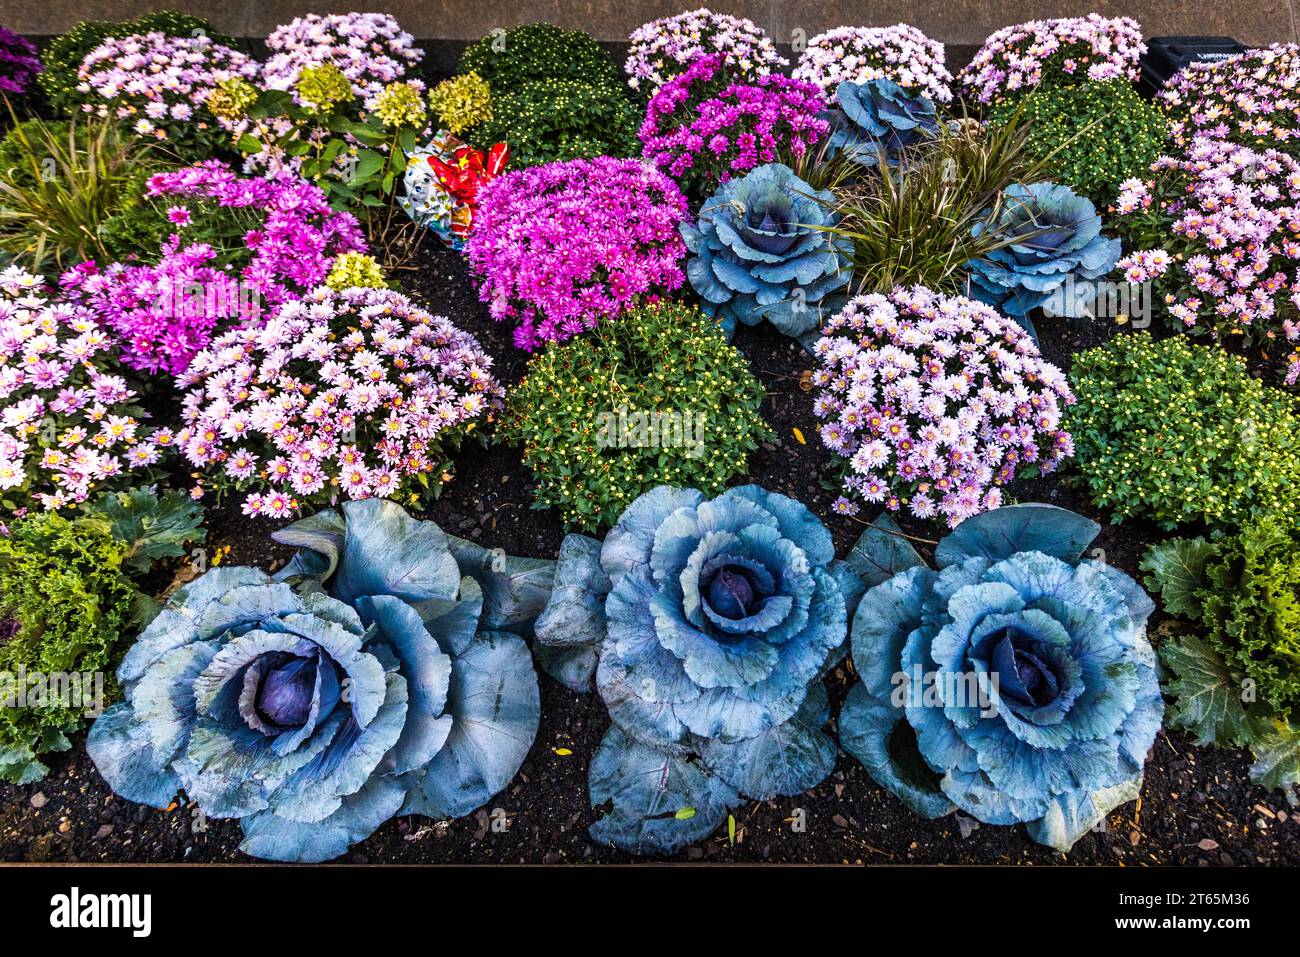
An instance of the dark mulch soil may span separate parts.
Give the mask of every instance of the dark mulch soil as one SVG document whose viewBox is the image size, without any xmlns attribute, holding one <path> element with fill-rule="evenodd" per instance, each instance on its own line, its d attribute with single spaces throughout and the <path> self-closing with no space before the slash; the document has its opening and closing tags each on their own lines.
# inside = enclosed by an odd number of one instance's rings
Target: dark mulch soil
<svg viewBox="0 0 1300 957">
<path fill-rule="evenodd" d="M 930 822 L 916 817 L 868 777 L 855 760 L 843 755 L 829 780 L 798 798 L 747 805 L 736 810 L 736 844 L 729 844 L 725 830 L 676 856 L 678 860 L 864 863 L 1300 864 L 1300 822 L 1282 795 L 1249 784 L 1246 753 L 1196 749 L 1182 733 L 1161 733 L 1150 761 L 1141 801 L 1118 809 L 1101 830 L 1082 839 L 1068 858 L 1029 840 L 1022 828 L 982 826 L 960 814 Z M 629 856 L 593 844 L 586 831 L 596 816 L 586 800 L 586 767 L 609 722 L 598 695 L 576 696 L 542 674 L 542 717 L 537 739 L 514 784 L 470 818 L 447 822 L 410 818 L 391 821 L 344 859 L 353 862 L 539 862 L 628 861 Z M 161 811 L 135 805 L 111 795 L 77 740 L 71 753 L 51 756 L 49 778 L 33 786 L 0 786 L 0 859 L 50 861 L 241 861 L 238 824 L 200 819 L 192 806 Z M 836 493 L 824 485 L 835 464 L 816 439 L 810 394 L 799 385 L 809 360 L 799 347 L 769 329 L 741 329 L 735 340 L 768 390 L 764 410 L 777 438 L 751 458 L 752 480 L 801 499 L 826 520 L 842 553 L 857 538 L 862 524 L 828 512 Z M 553 558 L 564 532 L 553 512 L 531 510 L 531 479 L 514 448 L 469 445 L 457 456 L 455 477 L 424 515 L 451 532 L 521 555 Z M 431 242 L 403 282 L 426 306 L 473 332 L 497 359 L 497 372 L 507 384 L 519 380 L 526 358 L 511 346 L 508 327 L 493 323 L 478 302 L 462 258 Z M 289 554 L 268 539 L 275 523 L 244 519 L 232 503 L 209 512 L 210 550 L 229 546 L 221 561 L 271 567 Z M 1127 524 L 1106 528 L 1096 544 L 1110 562 L 1132 574 L 1146 545 L 1160 536 L 1152 528 Z M 1044 350 L 1052 360 L 1068 366 L 1071 353 L 1102 341 L 1114 328 L 1077 322 L 1043 328 Z M 1069 482 L 1052 476 L 1017 488 L 1020 497 L 1051 501 L 1101 518 Z M 834 704 L 841 702 L 853 680 L 847 664 L 829 679 Z M 921 537 L 934 538 L 934 529 L 908 528 Z"/>
</svg>

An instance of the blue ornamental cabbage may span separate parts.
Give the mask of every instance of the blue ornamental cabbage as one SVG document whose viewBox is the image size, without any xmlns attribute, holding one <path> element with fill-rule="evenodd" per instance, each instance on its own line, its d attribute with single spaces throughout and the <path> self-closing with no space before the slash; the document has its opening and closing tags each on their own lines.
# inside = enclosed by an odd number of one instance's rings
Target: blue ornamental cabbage
<svg viewBox="0 0 1300 957">
<path fill-rule="evenodd" d="M 514 777 L 535 737 L 540 711 L 538 684 L 527 645 L 516 633 L 527 634 L 548 597 L 554 562 L 508 559 L 444 534 L 434 523 L 414 520 L 399 505 L 378 499 L 350 502 L 291 525 L 273 537 L 301 549 L 275 578 L 249 567 L 217 567 L 180 589 L 126 655 L 117 673 L 126 697 L 96 720 L 87 740 L 88 753 L 115 792 L 132 801 L 163 807 L 182 789 L 207 817 L 239 819 L 245 836 L 240 848 L 251 856 L 281 861 L 322 861 L 336 857 L 394 815 L 462 816 L 485 803 Z"/>
<path fill-rule="evenodd" d="M 1074 193 L 1069 187 L 1048 182 L 1026 185 L 1016 184 L 1004 190 L 1002 207 L 986 222 L 975 225 L 973 232 L 977 237 L 987 231 L 1006 239 L 1019 239 L 969 263 L 970 296 L 1001 310 L 1033 332 L 1027 314 L 1051 300 L 1054 313 L 1071 318 L 1086 317 L 1095 299 L 1092 282 L 1112 271 L 1121 254 L 1121 241 L 1101 235 L 1102 220 L 1091 201 Z"/>
<path fill-rule="evenodd" d="M 929 98 L 906 90 L 889 79 L 882 78 L 860 83 L 845 81 L 838 85 L 836 95 L 838 109 L 831 111 L 832 132 L 828 142 L 827 159 L 840 155 L 862 166 L 876 166 L 882 154 L 889 165 L 897 165 L 902 152 L 934 136 L 938 128 L 935 105 Z"/>
<path fill-rule="evenodd" d="M 845 298 L 837 294 L 849 284 L 851 242 L 826 230 L 838 222 L 830 191 L 816 191 L 785 165 L 773 163 L 757 167 L 742 178 L 725 183 L 703 204 L 697 224 L 678 227 L 691 254 L 686 272 L 708 315 L 719 317 L 730 335 L 737 320 L 752 327 L 765 319 L 784 334 L 797 337 L 820 328 L 824 320 L 837 311 Z"/>
<path fill-rule="evenodd" d="M 601 543 L 571 534 L 561 551 L 550 603 L 537 622 L 536 634 L 543 667 L 570 686 L 585 691 L 594 666 L 596 687 L 609 709 L 612 725 L 590 764 L 589 783 L 592 805 L 611 807 L 591 828 L 592 837 L 635 853 L 669 853 L 710 834 L 743 797 L 758 800 L 799 793 L 820 783 L 835 765 L 837 746 L 821 729 L 828 717 L 828 697 L 821 678 L 843 658 L 848 618 L 864 588 L 855 571 L 835 560 L 830 532 L 805 506 L 787 497 L 752 485 L 733 489 L 709 501 L 698 490 L 661 486 L 635 500 Z"/>
<path fill-rule="evenodd" d="M 852 625 L 851 652 L 861 682 L 852 688 L 838 720 L 842 747 L 861 761 L 876 780 L 921 815 L 934 818 L 957 808 L 986 824 L 1026 823 L 1033 839 L 1064 852 L 1114 808 L 1139 796 L 1145 760 L 1161 725 L 1163 705 L 1145 623 L 1155 604 L 1130 577 L 1102 562 L 1079 559 L 1100 528 L 1094 523 L 1062 508 L 1032 504 L 999 508 L 966 520 L 938 544 L 934 571 L 880 519 L 855 547 L 881 570 L 859 605 Z"/>
</svg>

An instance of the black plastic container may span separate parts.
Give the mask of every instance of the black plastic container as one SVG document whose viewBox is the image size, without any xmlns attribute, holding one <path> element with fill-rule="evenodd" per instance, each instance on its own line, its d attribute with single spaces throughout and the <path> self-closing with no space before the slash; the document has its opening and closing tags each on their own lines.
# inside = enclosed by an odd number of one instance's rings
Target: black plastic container
<svg viewBox="0 0 1300 957">
<path fill-rule="evenodd" d="M 1165 83 L 1183 68 L 1195 62 L 1221 60 L 1245 52 L 1248 48 L 1231 37 L 1201 36 L 1175 36 L 1171 37 L 1158 37 L 1148 40 L 1148 50 L 1141 60 L 1141 78 L 1139 87 L 1145 96 L 1154 96 Z"/>
</svg>

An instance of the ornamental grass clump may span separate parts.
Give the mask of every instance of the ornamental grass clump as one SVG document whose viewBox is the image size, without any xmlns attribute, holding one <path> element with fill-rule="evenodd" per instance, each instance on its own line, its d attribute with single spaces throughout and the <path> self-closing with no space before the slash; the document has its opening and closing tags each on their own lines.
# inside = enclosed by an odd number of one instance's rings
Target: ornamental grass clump
<svg viewBox="0 0 1300 957">
<path fill-rule="evenodd" d="M 690 306 L 661 300 L 604 321 L 591 333 L 547 349 L 529 363 L 525 378 L 510 392 L 500 438 L 523 447 L 523 460 L 535 477 L 537 506 L 557 507 L 566 525 L 587 530 L 609 527 L 636 497 L 662 483 L 689 485 L 714 495 L 736 474 L 745 474 L 747 456 L 772 434 L 759 414 L 764 392 L 739 352 L 729 345 L 714 321 Z"/>
<path fill-rule="evenodd" d="M 1123 182 L 1133 177 L 1144 177 L 1169 141 L 1169 124 L 1162 113 L 1139 95 L 1127 80 L 1111 80 L 1035 90 L 1014 103 L 1004 103 L 990 111 L 990 121 L 997 123 L 1016 121 L 1027 125 L 1026 151 L 1030 157 L 1048 159 L 1047 172 L 1054 181 L 1067 186 L 1104 208 L 1116 198 Z"/>
<path fill-rule="evenodd" d="M 1229 528 L 1268 514 L 1296 515 L 1300 500 L 1300 401 L 1249 376 L 1244 361 L 1216 347 L 1195 345 L 1181 336 L 1155 341 L 1146 332 L 1117 336 L 1106 344 L 1076 355 L 1070 379 L 1078 403 L 1065 414 L 1065 426 L 1075 438 L 1077 464 L 1095 506 L 1109 511 L 1117 522 L 1129 517 L 1148 518 L 1167 530 L 1191 521 Z"/>
<path fill-rule="evenodd" d="M 192 494 L 239 492 L 245 515 L 279 518 L 341 499 L 389 498 L 412 504 L 437 494 L 451 468 L 446 456 L 501 405 L 503 390 L 491 372 L 492 359 L 473 338 L 442 317 L 429 314 L 400 293 L 386 289 L 352 288 L 337 292 L 323 287 L 285 305 L 263 326 L 235 330 L 219 336 L 194 358 L 178 383 L 189 390 L 182 404 L 184 426 L 175 438 L 187 461 L 200 471 Z"/>
<path fill-rule="evenodd" d="M 1201 135 L 1183 154 L 1160 157 L 1145 178 L 1125 181 L 1116 205 L 1117 215 L 1111 220 L 1130 253 L 1119 264 L 1130 282 L 1153 282 L 1154 301 L 1163 305 L 1162 316 L 1175 328 L 1228 341 L 1233 337 L 1265 346 L 1274 338 L 1300 339 L 1300 186 L 1300 161 L 1272 149 L 1261 152 Z"/>
<path fill-rule="evenodd" d="M 1169 118 L 1175 144 L 1186 149 L 1202 134 L 1224 139 L 1261 151 L 1274 148 L 1300 158 L 1300 44 L 1276 44 L 1222 60 L 1192 63 L 1163 85 L 1155 101 Z"/>
<path fill-rule="evenodd" d="M 0 779 L 24 785 L 42 779 L 48 771 L 40 756 L 72 747 L 67 737 L 101 712 L 118 691 L 110 673 L 127 639 L 151 618 L 157 605 L 132 582 L 132 575 L 146 572 L 157 559 L 184 555 L 186 544 L 204 540 L 201 509 L 179 492 L 159 497 L 143 489 L 120 495 L 106 495 L 72 520 L 53 513 L 31 515 L 0 526 Z"/>
<path fill-rule="evenodd" d="M 423 50 L 414 46 L 414 38 L 403 30 L 394 18 L 387 13 L 352 13 L 325 15 L 307 14 L 278 27 L 267 37 L 266 44 L 270 54 L 262 68 L 262 83 L 272 90 L 294 91 L 305 69 L 327 65 L 337 68 L 364 97 L 376 96 L 384 85 L 405 79 L 423 58 Z"/>
<path fill-rule="evenodd" d="M 1249 746 L 1257 757 L 1250 776 L 1258 784 L 1286 789 L 1300 781 L 1300 611 L 1300 533 L 1293 514 L 1267 516 L 1251 522 L 1231 534 L 1177 539 L 1151 547 L 1140 566 L 1148 573 L 1148 587 L 1161 589 L 1166 613 L 1190 621 L 1190 629 L 1177 632 L 1161 641 L 1160 656 L 1174 677 L 1165 687 L 1174 699 L 1173 722 L 1196 735 L 1198 744 L 1232 748 Z"/>
<path fill-rule="evenodd" d="M 569 339 L 620 313 L 645 294 L 678 289 L 685 279 L 680 263 L 686 249 L 677 229 L 688 217 L 686 200 L 671 179 L 638 161 L 602 157 L 542 165 L 501 175 L 480 192 L 476 223 L 466 246 L 470 266 L 480 281 L 479 295 L 495 320 L 515 322 L 514 342 L 529 352 L 544 344 Z"/>
<path fill-rule="evenodd" d="M 157 139 L 183 155 L 206 156 L 225 141 L 225 135 L 203 104 L 220 83 L 237 77 L 248 81 L 258 76 L 258 64 L 245 55 L 202 34 L 181 38 L 156 31 L 107 39 L 87 55 L 79 68 L 77 89 L 84 112 L 116 120 L 140 136 Z"/>
<path fill-rule="evenodd" d="M 819 519 L 797 500 L 748 484 L 711 498 L 697 489 L 660 486 L 634 500 L 602 543 L 577 535 L 568 535 L 561 549 L 550 600 L 535 626 L 542 662 L 567 661 L 562 681 L 585 689 L 593 679 L 612 721 L 589 767 L 590 802 L 600 815 L 589 831 L 595 840 L 634 853 L 671 853 L 709 836 L 741 803 L 795 796 L 821 783 L 834 769 L 838 749 L 823 729 L 829 717 L 829 697 L 821 679 L 843 659 L 847 622 L 864 587 L 856 570 L 836 558 L 831 535 Z"/>
<path fill-rule="evenodd" d="M 1146 761 L 1161 726 L 1164 707 L 1146 624 L 1155 604 L 1130 577 L 1103 561 L 1080 559 L 1101 528 L 1085 517 L 1046 504 L 1007 506 L 969 519 L 936 545 L 934 570 L 898 535 L 896 526 L 869 528 L 854 550 L 886 570 L 871 580 L 851 622 L 852 659 L 860 681 L 851 689 L 839 717 L 840 745 L 916 814 L 932 819 L 959 810 L 988 825 L 1026 824 L 1030 838 L 1065 853 L 1114 809 L 1139 797 Z"/>
<path fill-rule="evenodd" d="M 989 36 L 971 61 L 958 75 L 958 82 L 967 98 L 982 104 L 995 104 L 1039 87 L 1069 86 L 1093 81 L 1119 79 L 1135 82 L 1140 78 L 1139 60 L 1146 49 L 1139 22 L 1129 17 L 1107 18 L 1094 13 L 1087 16 L 1030 21 L 1001 29 Z"/>
<path fill-rule="evenodd" d="M 818 365 L 813 372 L 814 408 L 824 446 L 846 459 L 844 494 L 831 507 L 840 514 L 857 515 L 863 502 L 956 526 L 973 515 L 1001 506 L 1004 487 L 1019 476 L 1052 473 L 1073 451 L 1073 440 L 1062 424 L 1062 410 L 1075 401 L 1062 371 L 1042 358 L 1035 343 L 1021 327 L 982 304 L 916 287 L 857 297 L 827 323 L 813 350 Z"/>
<path fill-rule="evenodd" d="M 812 81 L 830 98 L 842 82 L 863 83 L 880 79 L 890 80 L 911 93 L 942 103 L 951 102 L 953 77 L 946 67 L 944 46 L 910 25 L 900 23 L 887 28 L 839 27 L 814 36 L 801 54 L 793 74 L 794 78 Z"/>
<path fill-rule="evenodd" d="M 473 127 L 468 134 L 469 143 L 485 151 L 501 141 L 509 144 L 512 168 L 518 169 L 548 163 L 605 156 L 624 157 L 635 155 L 638 149 L 636 137 L 637 115 L 621 93 L 612 93 L 608 87 L 579 80 L 545 78 L 529 81 L 494 96 L 492 118 Z"/>
<path fill-rule="evenodd" d="M 624 65 L 629 87 L 647 100 L 667 81 L 684 72 L 697 60 L 706 55 L 722 54 L 727 61 L 729 70 L 737 80 L 750 82 L 788 66 L 788 61 L 779 55 L 771 37 L 751 20 L 701 9 L 650 21 L 637 28 L 629 36 L 629 53 Z"/>
<path fill-rule="evenodd" d="M 621 97 L 623 93 L 613 61 L 595 38 L 580 30 L 567 31 L 548 23 L 532 23 L 506 30 L 496 30 L 466 48 L 459 63 L 458 74 L 474 73 L 487 82 L 494 96 L 516 91 L 529 82 L 547 79 L 560 79 L 584 82 L 603 89 L 606 96 Z"/>
<path fill-rule="evenodd" d="M 178 590 L 125 656 L 116 674 L 126 699 L 105 711 L 90 730 L 85 747 L 115 794 L 151 807 L 167 807 L 180 790 L 209 818 L 239 820 L 243 853 L 276 861 L 318 862 L 338 857 L 397 814 L 443 819 L 465 816 L 505 788 L 518 771 L 537 733 L 541 700 L 526 637 L 549 594 L 552 562 L 515 559 L 445 535 L 433 522 L 417 521 L 392 502 L 368 501 L 319 512 L 276 533 L 275 540 L 300 550 L 274 578 L 256 567 L 217 567 Z"/>
<path fill-rule="evenodd" d="M 12 267 L 0 272 L 0 506 L 6 511 L 37 507 L 55 511 L 83 502 L 96 490 L 122 487 L 129 482 L 129 471 L 147 469 L 156 463 L 173 440 L 170 430 L 145 428 L 140 421 L 144 416 L 115 359 L 112 335 L 97 326 L 86 310 L 53 298 L 42 277 Z"/>
<path fill-rule="evenodd" d="M 651 99 L 640 132 L 643 158 L 674 178 L 690 196 L 703 199 L 717 187 L 761 165 L 776 162 L 798 163 L 829 134 L 829 122 L 822 116 L 828 104 L 814 84 L 777 75 L 763 76 L 750 83 L 734 81 L 725 56 L 714 54 L 696 61 L 683 73 L 664 84 Z"/>
</svg>

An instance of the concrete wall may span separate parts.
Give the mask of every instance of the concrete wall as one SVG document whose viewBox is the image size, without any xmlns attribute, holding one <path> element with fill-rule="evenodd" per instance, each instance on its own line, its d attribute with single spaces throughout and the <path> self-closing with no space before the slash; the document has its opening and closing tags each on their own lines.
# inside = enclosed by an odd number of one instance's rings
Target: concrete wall
<svg viewBox="0 0 1300 957">
<path fill-rule="evenodd" d="M 1179 34 L 1231 35 L 1250 45 L 1297 40 L 1297 0 L 945 0 L 716 0 L 710 9 L 749 16 L 781 42 L 790 42 L 793 30 L 803 30 L 809 37 L 827 28 L 843 25 L 871 26 L 907 22 L 947 44 L 977 44 L 999 27 L 1034 18 L 1098 13 L 1135 16 L 1148 36 Z M 23 33 L 42 36 L 64 32 L 81 19 L 123 19 L 149 10 L 168 7 L 207 16 L 226 34 L 258 38 L 299 14 L 376 10 L 390 12 L 416 38 L 474 40 L 494 28 L 539 20 L 588 31 L 603 40 L 623 40 L 631 29 L 650 19 L 703 5 L 703 0 L 357 0 L 351 3 L 328 0 L 174 0 L 158 3 L 143 0 L 0 0 L 0 24 Z"/>
</svg>

